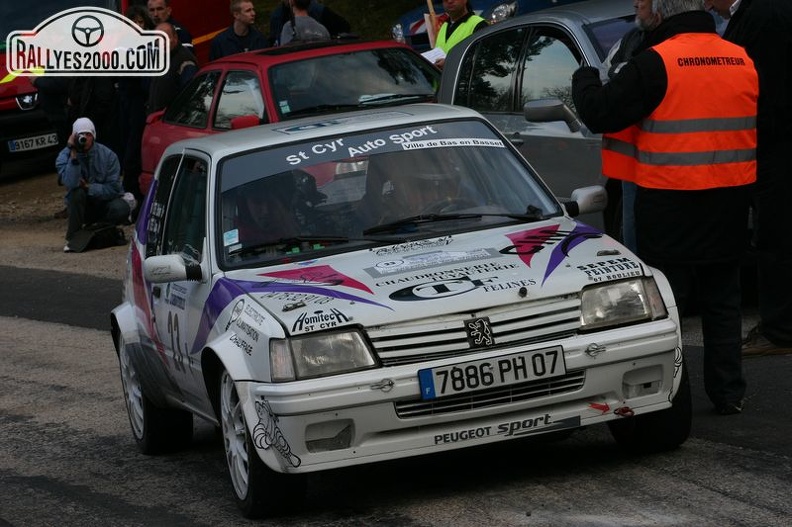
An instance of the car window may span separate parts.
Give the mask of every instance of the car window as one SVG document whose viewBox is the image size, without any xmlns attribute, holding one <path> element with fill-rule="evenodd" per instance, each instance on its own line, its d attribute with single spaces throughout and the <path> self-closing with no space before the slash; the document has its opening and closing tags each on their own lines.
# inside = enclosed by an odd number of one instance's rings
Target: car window
<svg viewBox="0 0 792 527">
<path fill-rule="evenodd" d="M 207 174 L 207 164 L 203 160 L 185 156 L 179 168 L 173 188 L 166 218 L 165 226 L 163 233 L 162 254 L 179 254 L 191 261 L 200 262 L 202 246 L 205 233 Z"/>
<path fill-rule="evenodd" d="M 244 115 L 255 115 L 261 119 L 265 119 L 266 111 L 258 76 L 254 71 L 229 71 L 223 82 L 217 105 L 213 126 L 220 129 L 231 129 L 231 119 Z"/>
<path fill-rule="evenodd" d="M 435 96 L 439 83 L 440 73 L 417 54 L 405 49 L 398 48 L 369 50 L 324 56 L 275 66 L 270 70 L 270 80 L 281 120 L 329 110 L 338 110 L 346 107 L 369 106 L 386 103 L 407 102 L 406 98 L 413 96 L 425 99 Z"/>
<path fill-rule="evenodd" d="M 181 164 L 182 159 L 182 155 L 173 155 L 164 160 L 158 174 L 157 179 L 153 182 L 156 188 L 147 226 L 147 240 L 146 255 L 147 257 L 159 254 L 159 249 L 161 245 L 164 222 L 172 187 Z"/>
<path fill-rule="evenodd" d="M 611 19 L 584 26 L 584 30 L 588 35 L 598 54 L 600 62 L 604 61 L 608 53 L 614 45 L 626 32 L 635 27 L 635 15 L 630 15 L 624 17 Z"/>
<path fill-rule="evenodd" d="M 520 81 L 520 99 L 519 104 L 515 110 L 520 111 L 525 103 L 532 100 L 547 98 L 558 98 L 568 106 L 574 108 L 571 95 L 571 80 L 573 72 L 579 67 L 581 56 L 580 52 L 574 46 L 570 37 L 557 28 L 537 27 L 527 41 L 522 62 L 523 66 Z"/>
<path fill-rule="evenodd" d="M 166 110 L 163 118 L 163 122 L 201 128 L 206 128 L 209 121 L 209 114 L 213 98 L 220 76 L 221 71 L 210 71 L 195 77 L 179 94 L 173 102 Z"/>
<path fill-rule="evenodd" d="M 470 48 L 460 65 L 459 81 L 454 98 L 454 103 L 484 112 L 507 112 L 513 110 L 514 86 L 515 82 L 514 75 L 518 66 L 523 43 L 530 31 L 523 27 L 510 30 L 498 32 L 480 41 Z"/>
</svg>

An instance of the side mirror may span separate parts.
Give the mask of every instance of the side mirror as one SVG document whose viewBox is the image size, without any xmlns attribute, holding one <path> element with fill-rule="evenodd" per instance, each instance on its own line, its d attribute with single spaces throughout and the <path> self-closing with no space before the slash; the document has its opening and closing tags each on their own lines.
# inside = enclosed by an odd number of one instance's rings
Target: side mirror
<svg viewBox="0 0 792 527">
<path fill-rule="evenodd" d="M 145 259 L 143 263 L 143 270 L 145 279 L 151 283 L 165 283 L 188 280 L 193 281 L 202 281 L 202 270 L 200 264 L 196 263 L 187 263 L 182 256 L 175 254 L 153 256 Z"/>
<path fill-rule="evenodd" d="M 165 112 L 165 110 L 164 109 L 152 113 L 147 116 L 146 119 L 146 124 L 150 124 L 155 122 L 160 121 Z"/>
<path fill-rule="evenodd" d="M 541 99 L 528 101 L 523 108 L 524 112 L 524 116 L 527 121 L 538 122 L 564 121 L 571 132 L 577 132 L 581 129 L 581 124 L 572 110 L 559 99 L 555 98 L 549 99 Z"/>
<path fill-rule="evenodd" d="M 607 190 L 602 186 L 597 185 L 576 189 L 573 191 L 569 202 L 565 202 L 564 206 L 568 214 L 573 217 L 584 214 L 594 213 L 604 211 L 607 206 L 608 200 Z"/>
<path fill-rule="evenodd" d="M 243 115 L 232 118 L 230 123 L 232 131 L 234 130 L 256 126 L 262 124 L 262 120 L 258 116 L 253 114 Z"/>
</svg>

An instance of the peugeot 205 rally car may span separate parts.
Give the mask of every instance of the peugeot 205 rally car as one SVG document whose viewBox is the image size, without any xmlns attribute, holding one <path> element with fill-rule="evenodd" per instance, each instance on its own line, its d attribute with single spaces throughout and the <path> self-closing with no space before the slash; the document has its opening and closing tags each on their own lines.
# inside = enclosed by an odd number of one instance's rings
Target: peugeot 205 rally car
<svg viewBox="0 0 792 527">
<path fill-rule="evenodd" d="M 112 329 L 133 436 L 143 453 L 154 454 L 185 447 L 190 442 L 194 414 L 221 428 L 235 500 L 247 518 L 270 514 L 299 501 L 306 473 L 449 450 L 606 423 L 618 442 L 633 451 L 672 449 L 687 440 L 691 422 L 690 393 L 682 356 L 679 318 L 667 280 L 614 240 L 573 217 L 603 208 L 607 199 L 601 187 L 579 189 L 564 206 L 552 196 L 526 160 L 479 113 L 459 107 L 429 104 L 366 111 L 266 125 L 175 143 L 166 150 L 142 210 L 130 248 L 122 303 L 111 312 Z"/>
</svg>

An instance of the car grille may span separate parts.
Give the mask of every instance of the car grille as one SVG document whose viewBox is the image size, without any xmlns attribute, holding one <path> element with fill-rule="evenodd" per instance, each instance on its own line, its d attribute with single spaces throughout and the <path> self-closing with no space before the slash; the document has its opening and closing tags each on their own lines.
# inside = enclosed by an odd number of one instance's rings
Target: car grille
<svg viewBox="0 0 792 527">
<path fill-rule="evenodd" d="M 370 328 L 368 335 L 383 366 L 392 366 L 415 363 L 455 356 L 462 356 L 486 349 L 508 348 L 517 344 L 526 344 L 555 340 L 575 335 L 580 325 L 580 300 L 578 295 L 570 295 L 534 302 L 500 307 L 474 313 L 467 313 Z M 494 343 L 486 348 L 470 346 L 464 323 L 476 318 L 487 318 L 494 338 Z"/>
<path fill-rule="evenodd" d="M 582 388 L 585 381 L 585 371 L 574 371 L 563 376 L 544 380 L 538 380 L 514 386 L 497 388 L 483 391 L 472 394 L 464 394 L 431 401 L 415 400 L 397 402 L 394 406 L 398 417 L 402 419 L 446 414 L 461 411 L 466 411 L 491 406 L 497 406 L 552 395 L 571 392 Z"/>
</svg>

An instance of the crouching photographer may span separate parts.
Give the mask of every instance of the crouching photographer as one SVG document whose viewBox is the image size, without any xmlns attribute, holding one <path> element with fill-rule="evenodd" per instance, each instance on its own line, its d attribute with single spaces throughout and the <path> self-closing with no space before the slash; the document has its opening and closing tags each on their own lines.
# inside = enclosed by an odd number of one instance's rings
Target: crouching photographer
<svg viewBox="0 0 792 527">
<path fill-rule="evenodd" d="M 88 229 L 86 234 L 86 227 L 100 224 L 109 225 L 117 233 L 115 226 L 128 223 L 134 203 L 125 198 L 120 173 L 120 164 L 117 156 L 112 150 L 96 141 L 96 131 L 93 122 L 89 118 L 82 117 L 75 120 L 67 145 L 59 154 L 56 160 L 56 168 L 60 183 L 67 188 L 66 201 L 68 216 L 68 222 L 64 252 L 84 251 L 87 241 L 84 244 L 82 238 L 90 239 L 94 230 Z"/>
</svg>

